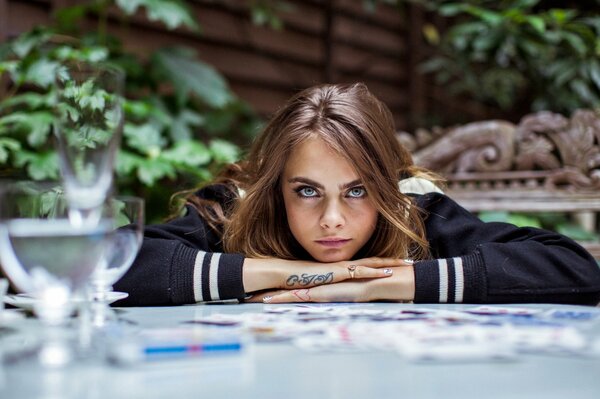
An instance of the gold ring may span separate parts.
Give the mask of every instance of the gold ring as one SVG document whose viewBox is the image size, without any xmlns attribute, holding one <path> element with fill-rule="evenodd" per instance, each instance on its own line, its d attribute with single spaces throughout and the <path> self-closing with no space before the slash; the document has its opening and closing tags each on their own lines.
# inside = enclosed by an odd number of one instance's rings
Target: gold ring
<svg viewBox="0 0 600 399">
<path fill-rule="evenodd" d="M 350 275 L 350 279 L 354 279 L 355 275 L 355 271 L 357 266 L 355 265 L 351 265 L 347 268 L 348 270 Z"/>
</svg>

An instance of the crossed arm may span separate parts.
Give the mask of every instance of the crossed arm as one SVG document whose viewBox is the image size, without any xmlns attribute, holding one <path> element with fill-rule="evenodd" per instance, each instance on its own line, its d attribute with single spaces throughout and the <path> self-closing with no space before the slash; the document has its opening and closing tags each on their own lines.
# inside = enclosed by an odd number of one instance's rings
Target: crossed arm
<svg viewBox="0 0 600 399">
<path fill-rule="evenodd" d="M 320 263 L 304 261 L 291 261 L 276 259 L 254 259 L 248 258 L 244 260 L 243 279 L 245 291 L 254 295 L 247 301 L 270 303 L 305 302 L 365 302 L 377 300 L 410 301 L 414 299 L 414 275 L 412 262 L 400 259 L 384 258 L 369 258 L 331 263 Z"/>
</svg>

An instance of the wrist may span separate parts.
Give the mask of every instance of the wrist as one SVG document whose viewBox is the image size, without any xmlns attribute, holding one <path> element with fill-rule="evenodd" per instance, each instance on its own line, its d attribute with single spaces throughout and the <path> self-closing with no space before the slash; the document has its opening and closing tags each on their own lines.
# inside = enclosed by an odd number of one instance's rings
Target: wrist
<svg viewBox="0 0 600 399">
<path fill-rule="evenodd" d="M 393 275 L 390 277 L 371 280 L 367 282 L 368 286 L 367 295 L 369 301 L 375 301 L 382 300 L 403 302 L 406 301 L 413 301 L 415 294 L 415 287 L 414 266 L 401 266 L 399 267 L 393 267 Z"/>
<path fill-rule="evenodd" d="M 278 288 L 282 288 L 287 275 L 286 270 L 287 269 L 286 260 L 270 258 L 259 259 L 251 258 L 245 258 L 242 276 L 244 283 L 244 289 L 247 293 L 257 291 Z"/>
</svg>

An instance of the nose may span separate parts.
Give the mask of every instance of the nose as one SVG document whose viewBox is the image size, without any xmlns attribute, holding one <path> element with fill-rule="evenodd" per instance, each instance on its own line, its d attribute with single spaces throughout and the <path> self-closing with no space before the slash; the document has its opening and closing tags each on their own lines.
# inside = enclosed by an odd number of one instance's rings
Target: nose
<svg viewBox="0 0 600 399">
<path fill-rule="evenodd" d="M 325 203 L 325 207 L 322 214 L 320 222 L 320 226 L 324 229 L 331 229 L 343 227 L 345 223 L 345 218 L 343 214 L 342 206 L 337 199 L 330 199 Z"/>
</svg>

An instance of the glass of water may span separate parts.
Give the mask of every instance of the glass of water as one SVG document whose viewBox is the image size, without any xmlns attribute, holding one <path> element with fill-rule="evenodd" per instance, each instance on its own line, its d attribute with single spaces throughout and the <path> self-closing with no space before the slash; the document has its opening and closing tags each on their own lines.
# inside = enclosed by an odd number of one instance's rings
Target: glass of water
<svg viewBox="0 0 600 399">
<path fill-rule="evenodd" d="M 39 362 L 45 366 L 61 366 L 69 362 L 73 356 L 72 347 L 68 342 L 69 331 L 66 327 L 73 309 L 72 293 L 84 287 L 98 264 L 102 260 L 114 233 L 112 217 L 104 210 L 100 212 L 97 224 L 78 224 L 72 222 L 68 206 L 59 185 L 28 182 L 1 184 L 0 189 L 0 263 L 5 273 L 19 291 L 32 297 L 34 313 L 47 328 L 45 336 L 41 337 L 38 358 Z"/>
<path fill-rule="evenodd" d="M 99 209 L 108 197 L 113 187 L 113 173 L 116 154 L 119 147 L 123 124 L 122 102 L 125 78 L 121 69 L 105 64 L 72 61 L 66 63 L 57 68 L 56 87 L 56 114 L 54 127 L 62 179 L 70 205 L 71 219 L 73 223 L 84 223 L 97 224 L 100 213 Z"/>
<path fill-rule="evenodd" d="M 132 264 L 141 246 L 144 226 L 144 200 L 138 197 L 130 196 L 117 196 L 110 199 L 107 204 L 110 208 L 110 213 L 114 214 L 113 223 L 114 232 L 110 238 L 105 253 L 96 267 L 90 279 L 90 292 L 93 305 L 93 321 L 95 325 L 103 325 L 110 316 L 108 305 L 117 300 L 125 298 L 128 294 L 112 291 L 112 285 L 122 277 Z"/>
</svg>

